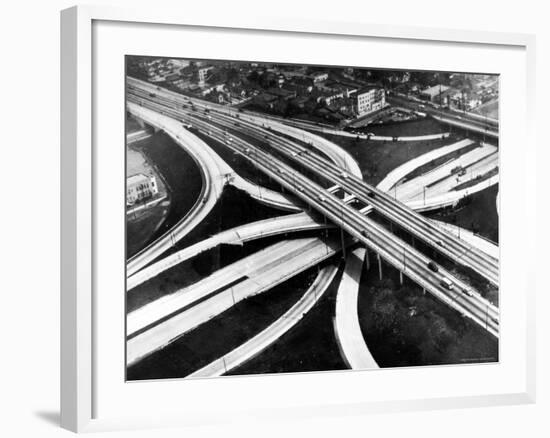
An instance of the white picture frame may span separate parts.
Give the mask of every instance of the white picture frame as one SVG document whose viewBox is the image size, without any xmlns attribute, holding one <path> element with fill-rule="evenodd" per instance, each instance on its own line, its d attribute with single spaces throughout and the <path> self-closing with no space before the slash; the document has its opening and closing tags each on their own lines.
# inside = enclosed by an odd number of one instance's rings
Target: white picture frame
<svg viewBox="0 0 550 438">
<path fill-rule="evenodd" d="M 526 116 L 525 150 L 534 152 L 534 92 L 535 38 L 531 35 L 445 29 L 433 29 L 360 23 L 320 22 L 292 17 L 285 19 L 242 15 L 239 19 L 228 20 L 212 11 L 200 15 L 190 11 L 169 11 L 151 7 L 144 10 L 89 6 L 79 6 L 62 11 L 61 18 L 61 288 L 61 426 L 75 432 L 212 423 L 229 421 L 228 414 L 218 411 L 191 417 L 175 413 L 152 412 L 150 418 L 133 418 L 126 415 L 102 417 L 97 415 L 97 359 L 95 355 L 94 319 L 98 317 L 94 293 L 96 283 L 95 258 L 96 207 L 99 201 L 94 190 L 94 180 L 98 178 L 93 157 L 94 83 L 94 23 L 101 22 L 189 26 L 222 31 L 229 28 L 257 32 L 269 31 L 315 35 L 345 35 L 355 38 L 377 38 L 397 41 L 454 43 L 477 46 L 517 48 L 525 53 L 525 74 L 527 81 L 525 101 Z M 273 418 L 283 416 L 297 418 L 315 415 L 335 415 L 393 411 L 531 403 L 535 400 L 535 332 L 534 281 L 523 278 L 525 315 L 525 351 L 518 352 L 525 366 L 521 387 L 516 391 L 419 399 L 397 399 L 362 402 L 352 400 L 333 403 L 327 399 L 297 407 L 281 405 L 276 409 L 261 409 L 261 399 L 257 411 L 249 411 L 241 418 L 260 417 Z M 525 175 L 524 190 L 535 192 L 535 167 L 531 157 L 532 173 Z M 534 227 L 529 227 L 524 248 L 533 247 L 535 239 L 534 218 L 528 217 Z"/>
</svg>

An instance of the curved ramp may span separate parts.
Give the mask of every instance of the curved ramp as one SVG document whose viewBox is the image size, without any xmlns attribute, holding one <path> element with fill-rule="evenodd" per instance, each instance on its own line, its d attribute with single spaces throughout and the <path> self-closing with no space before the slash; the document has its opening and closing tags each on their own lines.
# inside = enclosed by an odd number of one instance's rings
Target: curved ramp
<svg viewBox="0 0 550 438">
<path fill-rule="evenodd" d="M 127 281 L 127 290 L 128 292 L 148 280 L 155 277 L 165 271 L 203 252 L 222 244 L 238 245 L 242 245 L 246 242 L 256 239 L 262 238 L 284 233 L 320 229 L 332 226 L 316 222 L 308 213 L 299 213 L 295 214 L 277 217 L 254 222 L 240 226 L 224 231 L 170 255 L 147 267 L 129 277 Z"/>
<path fill-rule="evenodd" d="M 273 323 L 252 338 L 230 352 L 186 377 L 209 377 L 220 376 L 243 364 L 248 360 L 256 356 L 276 341 L 298 323 L 313 307 L 324 294 L 333 280 L 338 270 L 337 265 L 330 265 L 322 269 L 312 284 L 304 294 L 292 307 Z"/>
<path fill-rule="evenodd" d="M 360 326 L 358 314 L 358 299 L 360 282 L 364 260 L 366 255 L 366 249 L 362 247 L 355 250 L 347 256 L 345 268 L 342 279 L 340 283 L 336 298 L 335 333 L 343 358 L 351 369 L 374 369 L 379 367 L 369 350 L 364 339 Z"/>
<path fill-rule="evenodd" d="M 187 130 L 176 120 L 129 102 L 126 108 L 131 114 L 164 131 L 178 144 L 190 154 L 197 164 L 203 178 L 203 189 L 199 198 L 187 215 L 181 220 L 168 232 L 130 259 L 127 264 L 127 276 L 131 276 L 169 249 L 177 241 L 184 237 L 202 221 L 212 209 L 220 197 L 229 175 L 233 176 L 233 184 L 256 198 L 260 192 L 262 202 L 277 208 L 294 211 L 300 210 L 291 199 L 282 194 L 263 187 L 258 186 L 244 180 L 204 142 Z"/>
</svg>

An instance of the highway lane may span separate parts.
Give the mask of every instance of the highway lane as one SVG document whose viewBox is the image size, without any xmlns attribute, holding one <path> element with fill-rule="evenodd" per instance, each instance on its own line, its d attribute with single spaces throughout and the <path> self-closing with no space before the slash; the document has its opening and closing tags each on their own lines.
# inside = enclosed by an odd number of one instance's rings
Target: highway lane
<svg viewBox="0 0 550 438">
<path fill-rule="evenodd" d="M 389 172 L 377 186 L 377 189 L 388 192 L 397 184 L 412 172 L 418 168 L 439 158 L 465 148 L 473 144 L 475 141 L 468 139 L 464 139 L 450 145 L 433 150 L 408 161 Z"/>
<path fill-rule="evenodd" d="M 250 223 L 233 228 L 219 233 L 165 257 L 139 271 L 127 279 L 127 291 L 130 292 L 139 285 L 152 278 L 184 261 L 189 259 L 203 252 L 222 244 L 237 245 L 242 245 L 247 242 L 256 239 L 263 238 L 278 234 L 332 227 L 333 225 L 315 221 L 309 213 L 299 213 L 271 218 Z"/>
<path fill-rule="evenodd" d="M 201 140 L 182 126 L 178 121 L 157 113 L 132 102 L 127 102 L 127 109 L 130 113 L 163 130 L 190 154 L 199 168 L 203 182 L 201 192 L 196 202 L 191 209 L 173 228 L 129 259 L 127 265 L 127 276 L 131 276 L 160 256 L 188 233 L 207 216 L 221 196 L 225 184 L 229 182 L 238 188 L 246 191 L 253 197 L 270 206 L 296 212 L 300 209 L 286 196 L 268 189 L 252 184 L 242 178 Z M 226 178 L 229 174 L 233 178 Z"/>
<path fill-rule="evenodd" d="M 371 186 L 360 180 L 344 172 L 336 166 L 318 156 L 312 157 L 307 149 L 285 139 L 280 139 L 262 128 L 257 128 L 259 132 L 248 130 L 243 132 L 259 139 L 269 139 L 269 144 L 273 146 L 308 169 L 316 172 L 319 177 L 330 178 L 330 182 L 341 187 L 348 193 L 365 203 L 372 206 L 379 212 L 405 229 L 432 246 L 436 250 L 457 261 L 470 267 L 498 286 L 499 273 L 497 261 L 467 244 L 461 242 L 434 226 L 430 221 L 384 193 L 376 190 Z M 219 123 L 228 128 L 232 127 L 230 122 L 226 120 Z M 483 153 L 494 151 L 491 146 L 485 145 Z M 240 129 L 244 129 L 242 120 L 239 124 Z M 375 193 L 374 197 L 370 195 Z"/>
<path fill-rule="evenodd" d="M 483 160 L 489 157 L 491 163 L 498 163 L 498 155 L 496 147 L 485 146 L 476 148 L 433 169 L 416 178 L 409 180 L 395 186 L 391 192 L 400 199 L 404 201 L 414 198 L 418 196 L 423 196 L 424 188 L 438 191 L 433 187 L 437 187 L 437 183 L 448 179 L 455 180 L 459 177 L 458 172 L 452 173 L 453 169 L 460 167 L 465 169 L 469 178 L 470 171 L 474 169 L 473 166 Z"/>
<path fill-rule="evenodd" d="M 221 195 L 224 183 L 223 174 L 214 159 L 209 154 L 204 153 L 204 149 L 196 137 L 181 131 L 181 126 L 174 120 L 167 118 L 163 119 L 152 111 L 127 101 L 127 109 L 130 113 L 138 116 L 147 122 L 162 129 L 189 153 L 198 166 L 202 180 L 201 192 L 197 200 L 189 212 L 171 229 L 152 243 L 129 259 L 127 263 L 127 276 L 131 276 L 158 257 L 174 245 L 174 243 L 183 237 L 207 216 Z"/>
<path fill-rule="evenodd" d="M 498 172 L 498 154 L 495 153 L 482 159 L 475 163 L 464 167 L 466 174 L 461 176 L 456 174 L 450 174 L 436 182 L 426 185 L 421 178 L 415 183 L 422 188 L 414 194 L 406 199 L 409 200 L 414 200 L 426 197 L 430 198 L 456 190 L 460 186 L 467 183 L 473 185 L 487 177 L 490 172 Z M 423 187 L 426 187 L 424 194 Z"/>
<path fill-rule="evenodd" d="M 218 271 L 196 284 L 177 293 L 154 302 L 130 313 L 127 319 L 127 364 L 131 365 L 168 344 L 174 340 L 245 299 L 266 291 L 305 270 L 333 256 L 341 249 L 338 241 L 329 239 L 325 241 L 317 238 L 306 238 L 278 243 L 234 263 Z"/>
<path fill-rule="evenodd" d="M 293 257 L 301 251 L 306 251 L 315 239 L 307 240 L 285 240 L 270 246 L 266 249 L 253 254 L 217 271 L 195 283 L 143 306 L 129 313 L 127 317 L 127 335 L 131 336 L 143 329 L 182 309 L 202 300 L 221 288 L 245 278 L 253 277 L 258 270 L 266 270 L 275 262 L 286 257 Z"/>
<path fill-rule="evenodd" d="M 464 189 L 456 189 L 437 195 L 426 196 L 426 200 L 421 199 L 413 200 L 409 200 L 406 204 L 411 208 L 418 212 L 427 211 L 448 206 L 456 205 L 461 200 L 473 194 L 486 189 L 494 185 L 499 183 L 499 175 L 496 174 Z"/>
<path fill-rule="evenodd" d="M 347 255 L 344 273 L 337 292 L 336 299 L 335 317 L 334 322 L 336 338 L 340 348 L 343 358 L 351 369 L 374 369 L 379 367 L 367 346 L 361 330 L 358 314 L 358 303 L 360 282 L 363 271 L 363 262 L 367 250 L 363 247 L 355 250 Z"/>
<path fill-rule="evenodd" d="M 195 107 L 204 111 L 214 110 L 218 113 L 245 120 L 250 121 L 258 125 L 262 125 L 309 143 L 327 156 L 335 163 L 346 169 L 356 176 L 361 177 L 361 171 L 355 159 L 348 153 L 337 145 L 324 138 L 303 130 L 286 126 L 282 123 L 277 122 L 277 118 L 257 113 L 239 111 L 233 108 L 204 101 L 199 99 L 186 97 L 162 88 L 134 78 L 128 77 L 128 82 L 132 88 L 130 90 L 132 94 L 145 100 L 151 98 L 150 94 L 155 94 L 156 97 L 169 100 L 174 103 L 179 108 L 189 107 L 192 102 Z"/>
<path fill-rule="evenodd" d="M 308 203 L 338 225 L 380 254 L 386 261 L 402 270 L 411 278 L 435 296 L 466 315 L 493 334 L 498 337 L 498 310 L 489 304 L 467 285 L 442 269 L 437 274 L 430 271 L 427 266 L 429 259 L 399 239 L 335 197 L 316 184 L 294 171 L 292 167 L 237 137 L 233 137 L 214 125 L 202 121 L 195 116 L 189 115 L 182 111 L 164 107 L 168 111 L 173 111 L 173 116 L 187 118 L 219 141 L 224 141 L 227 146 L 248 159 L 252 163 L 297 196 Z M 448 278 L 455 284 L 451 292 L 440 284 L 442 276 Z M 159 104 L 143 101 L 143 105 L 156 106 Z M 362 234 L 368 230 L 367 236 Z"/>
<path fill-rule="evenodd" d="M 388 102 L 405 106 L 429 114 L 437 120 L 444 123 L 498 139 L 499 135 L 498 130 L 498 121 L 469 113 L 450 110 L 445 110 L 437 109 L 424 102 L 418 102 L 401 95 L 393 95 L 388 97 Z"/>
<path fill-rule="evenodd" d="M 236 368 L 260 353 L 280 338 L 299 322 L 303 319 L 324 294 L 338 272 L 338 268 L 334 263 L 321 269 L 320 273 L 312 284 L 300 299 L 286 312 L 269 326 L 253 337 L 233 350 L 186 377 L 209 377 L 220 376 Z"/>
<path fill-rule="evenodd" d="M 450 232 L 454 234 L 459 238 L 464 240 L 477 247 L 486 253 L 495 258 L 499 259 L 499 246 L 495 243 L 477 234 L 475 234 L 471 231 L 463 228 L 456 225 L 450 224 L 440 221 L 434 221 L 437 225 L 444 228 Z"/>
</svg>

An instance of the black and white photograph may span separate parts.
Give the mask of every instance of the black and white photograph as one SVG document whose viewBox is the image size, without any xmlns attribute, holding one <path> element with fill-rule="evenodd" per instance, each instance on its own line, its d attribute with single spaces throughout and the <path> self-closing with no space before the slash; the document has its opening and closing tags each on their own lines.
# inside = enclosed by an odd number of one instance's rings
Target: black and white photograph
<svg viewBox="0 0 550 438">
<path fill-rule="evenodd" d="M 270 63 L 251 60 L 196 59 L 125 55 L 126 252 L 126 377 L 127 381 L 249 375 L 499 363 L 499 75 L 480 72 L 429 71 L 350 66 Z"/>
</svg>

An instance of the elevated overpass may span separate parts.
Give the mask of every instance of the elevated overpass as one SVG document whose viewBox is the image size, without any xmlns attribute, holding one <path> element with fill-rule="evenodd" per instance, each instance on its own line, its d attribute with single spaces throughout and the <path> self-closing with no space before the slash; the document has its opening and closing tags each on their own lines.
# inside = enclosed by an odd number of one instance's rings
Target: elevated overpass
<svg viewBox="0 0 550 438">
<path fill-rule="evenodd" d="M 490 306 L 476 293 L 451 292 L 442 285 L 441 277 L 450 278 L 458 291 L 470 291 L 472 288 L 442 269 L 437 274 L 430 271 L 427 266 L 429 259 L 372 221 L 360 214 L 360 212 L 345 204 L 339 199 L 297 172 L 284 162 L 235 136 L 231 136 L 216 126 L 177 108 L 172 107 L 165 102 L 161 104 L 141 99 L 141 103 L 155 110 L 163 110 L 177 119 L 186 119 L 217 140 L 223 142 L 231 149 L 245 157 L 258 168 L 298 197 L 326 216 L 337 225 L 381 255 L 387 262 L 396 267 L 437 297 L 468 316 L 492 333 L 498 336 L 498 310 Z"/>
</svg>

